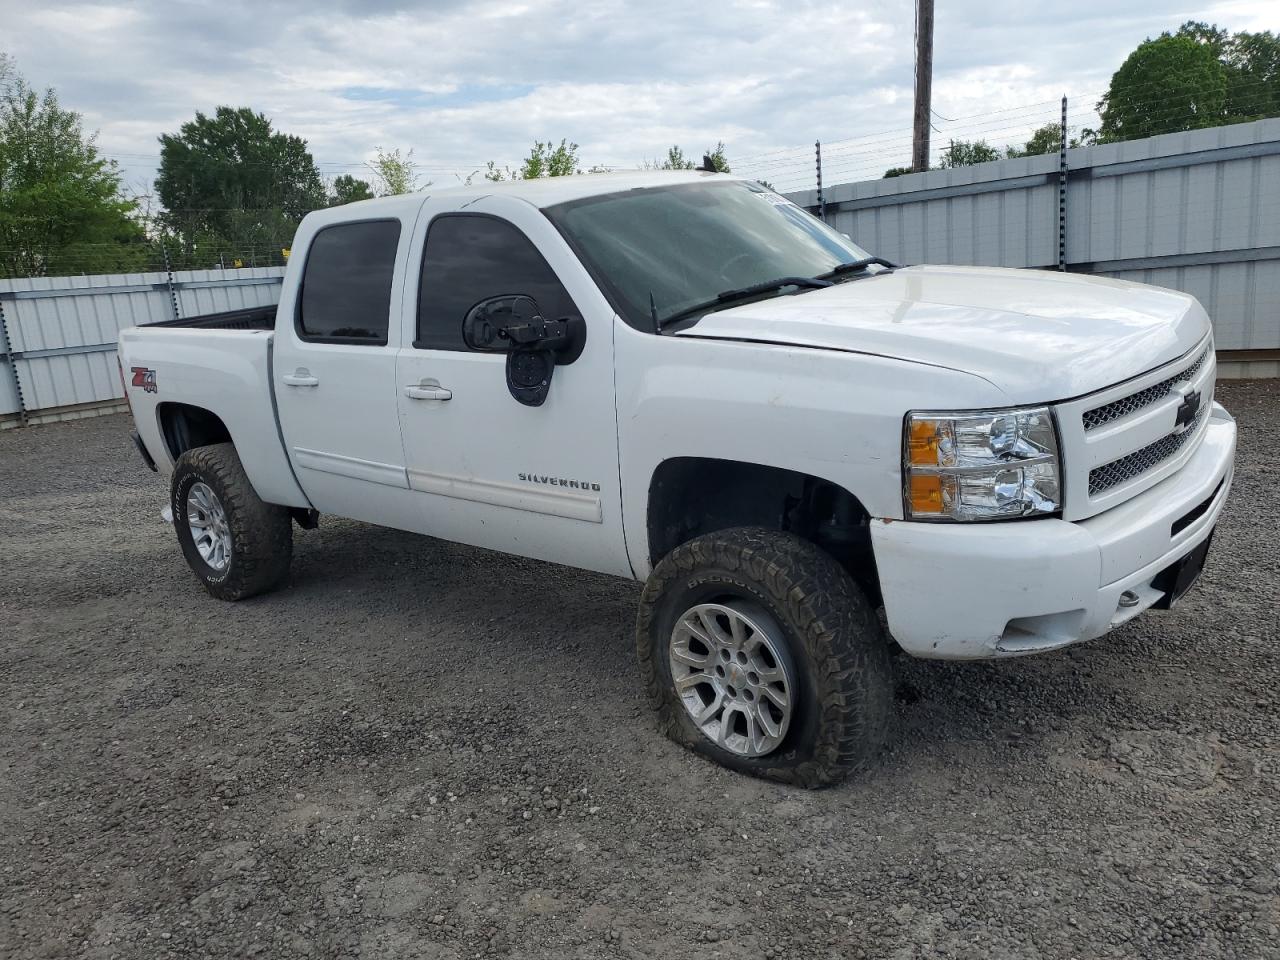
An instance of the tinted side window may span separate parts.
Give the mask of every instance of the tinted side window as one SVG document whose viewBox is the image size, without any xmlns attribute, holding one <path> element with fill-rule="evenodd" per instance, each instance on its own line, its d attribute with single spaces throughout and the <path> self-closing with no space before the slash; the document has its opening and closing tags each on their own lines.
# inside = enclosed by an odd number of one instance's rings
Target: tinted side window
<svg viewBox="0 0 1280 960">
<path fill-rule="evenodd" d="M 299 331 L 305 338 L 347 340 L 377 344 L 386 344 L 395 256 L 400 232 L 399 220 L 379 220 L 337 225 L 324 228 L 315 235 L 309 250 L 302 282 L 298 321 Z"/>
<path fill-rule="evenodd" d="M 416 348 L 466 350 L 462 334 L 464 318 L 471 307 L 483 299 L 504 295 L 527 295 L 536 301 L 543 316 L 553 319 L 580 315 L 563 286 L 531 241 L 512 224 L 492 217 L 476 215 L 443 215 L 432 222 L 427 236 L 420 281 L 418 326 Z"/>
</svg>

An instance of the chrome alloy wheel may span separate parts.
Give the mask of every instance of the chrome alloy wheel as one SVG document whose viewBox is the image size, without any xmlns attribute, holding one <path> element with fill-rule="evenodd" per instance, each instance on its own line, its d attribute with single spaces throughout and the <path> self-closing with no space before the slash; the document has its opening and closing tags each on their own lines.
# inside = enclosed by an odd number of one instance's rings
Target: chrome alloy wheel
<svg viewBox="0 0 1280 960">
<path fill-rule="evenodd" d="M 733 753 L 748 757 L 761 757 L 775 750 L 783 741 L 792 717 L 795 693 L 794 671 L 782 645 L 780 628 L 763 612 L 755 608 L 741 609 L 721 603 L 703 603 L 690 608 L 676 622 L 669 645 L 669 662 L 676 692 L 695 725 L 713 742 Z"/>
<path fill-rule="evenodd" d="M 188 526 L 195 547 L 204 562 L 214 570 L 220 572 L 226 570 L 230 563 L 232 551 L 232 538 L 224 508 L 211 488 L 203 482 L 196 482 L 190 488 L 186 501 Z"/>
</svg>

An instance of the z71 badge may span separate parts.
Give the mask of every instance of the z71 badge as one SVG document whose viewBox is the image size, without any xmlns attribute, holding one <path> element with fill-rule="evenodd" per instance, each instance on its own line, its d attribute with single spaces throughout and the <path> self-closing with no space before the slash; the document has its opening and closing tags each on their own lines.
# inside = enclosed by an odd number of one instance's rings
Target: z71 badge
<svg viewBox="0 0 1280 960">
<path fill-rule="evenodd" d="M 156 372 L 154 369 L 134 366 L 130 368 L 133 374 L 132 387 L 142 387 L 146 393 L 156 393 L 158 390 Z"/>
</svg>

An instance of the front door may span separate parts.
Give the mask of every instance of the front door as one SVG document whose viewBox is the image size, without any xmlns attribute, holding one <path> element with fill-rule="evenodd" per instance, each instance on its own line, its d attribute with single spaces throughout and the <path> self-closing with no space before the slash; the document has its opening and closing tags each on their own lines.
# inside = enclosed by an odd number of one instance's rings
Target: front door
<svg viewBox="0 0 1280 960">
<path fill-rule="evenodd" d="M 395 526 L 411 508 L 400 433 L 395 370 L 401 326 L 388 320 L 400 316 L 400 293 L 411 228 L 396 218 L 319 225 L 311 237 L 300 236 L 295 244 L 296 255 L 306 258 L 296 297 L 281 299 L 280 316 L 294 321 L 278 323 L 272 367 L 281 432 L 297 478 L 313 506 L 321 512 Z"/>
<path fill-rule="evenodd" d="M 423 531 L 447 539 L 631 577 L 622 533 L 613 378 L 612 310 L 557 232 L 535 207 L 512 198 L 486 197 L 459 212 L 432 212 L 430 200 L 420 217 L 412 252 L 422 265 L 416 306 L 406 297 L 406 341 L 398 359 L 399 408 L 409 486 L 416 493 Z M 529 296 L 544 318 L 582 317 L 586 332 L 582 353 L 571 362 L 555 368 L 545 402 L 536 407 L 519 402 L 507 385 L 507 353 L 470 349 L 463 337 L 463 319 L 476 303 L 498 296 Z"/>
</svg>

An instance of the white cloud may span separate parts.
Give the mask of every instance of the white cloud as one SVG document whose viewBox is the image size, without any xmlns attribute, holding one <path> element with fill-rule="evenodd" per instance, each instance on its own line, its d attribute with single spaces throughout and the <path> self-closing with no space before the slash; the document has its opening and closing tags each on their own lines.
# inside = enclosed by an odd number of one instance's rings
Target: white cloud
<svg viewBox="0 0 1280 960">
<path fill-rule="evenodd" d="M 889 7 L 808 1 L 719 3 L 538 0 L 438 0 L 431 2 L 320 0 L 307 4 L 238 0 L 212 4 L 146 0 L 125 4 L 0 0 L 4 46 L 33 84 L 56 86 L 65 105 L 82 111 L 106 152 L 120 158 L 131 182 L 150 177 L 158 151 L 156 136 L 219 104 L 247 105 L 267 113 L 279 128 L 306 138 L 326 175 L 355 169 L 377 145 L 410 149 L 437 183 L 468 174 L 489 159 L 514 165 L 533 140 L 566 137 L 580 143 L 583 163 L 632 166 L 678 142 L 691 154 L 724 139 L 739 167 L 788 188 L 810 184 L 813 140 L 824 140 L 829 182 L 875 174 L 910 157 L 913 13 L 909 1 Z M 957 0 L 939 7 L 933 97 L 940 143 L 950 135 L 1014 142 L 1058 115 L 1057 96 L 1071 92 L 1073 122 L 1086 122 L 1094 100 L 1124 56 L 1141 40 L 1192 18 L 1214 20 L 1231 29 L 1263 29 L 1274 16 L 1271 4 L 1228 1 L 1198 12 L 1144 0 L 1124 4 L 1084 0 L 1064 10 L 1012 0 Z"/>
</svg>

